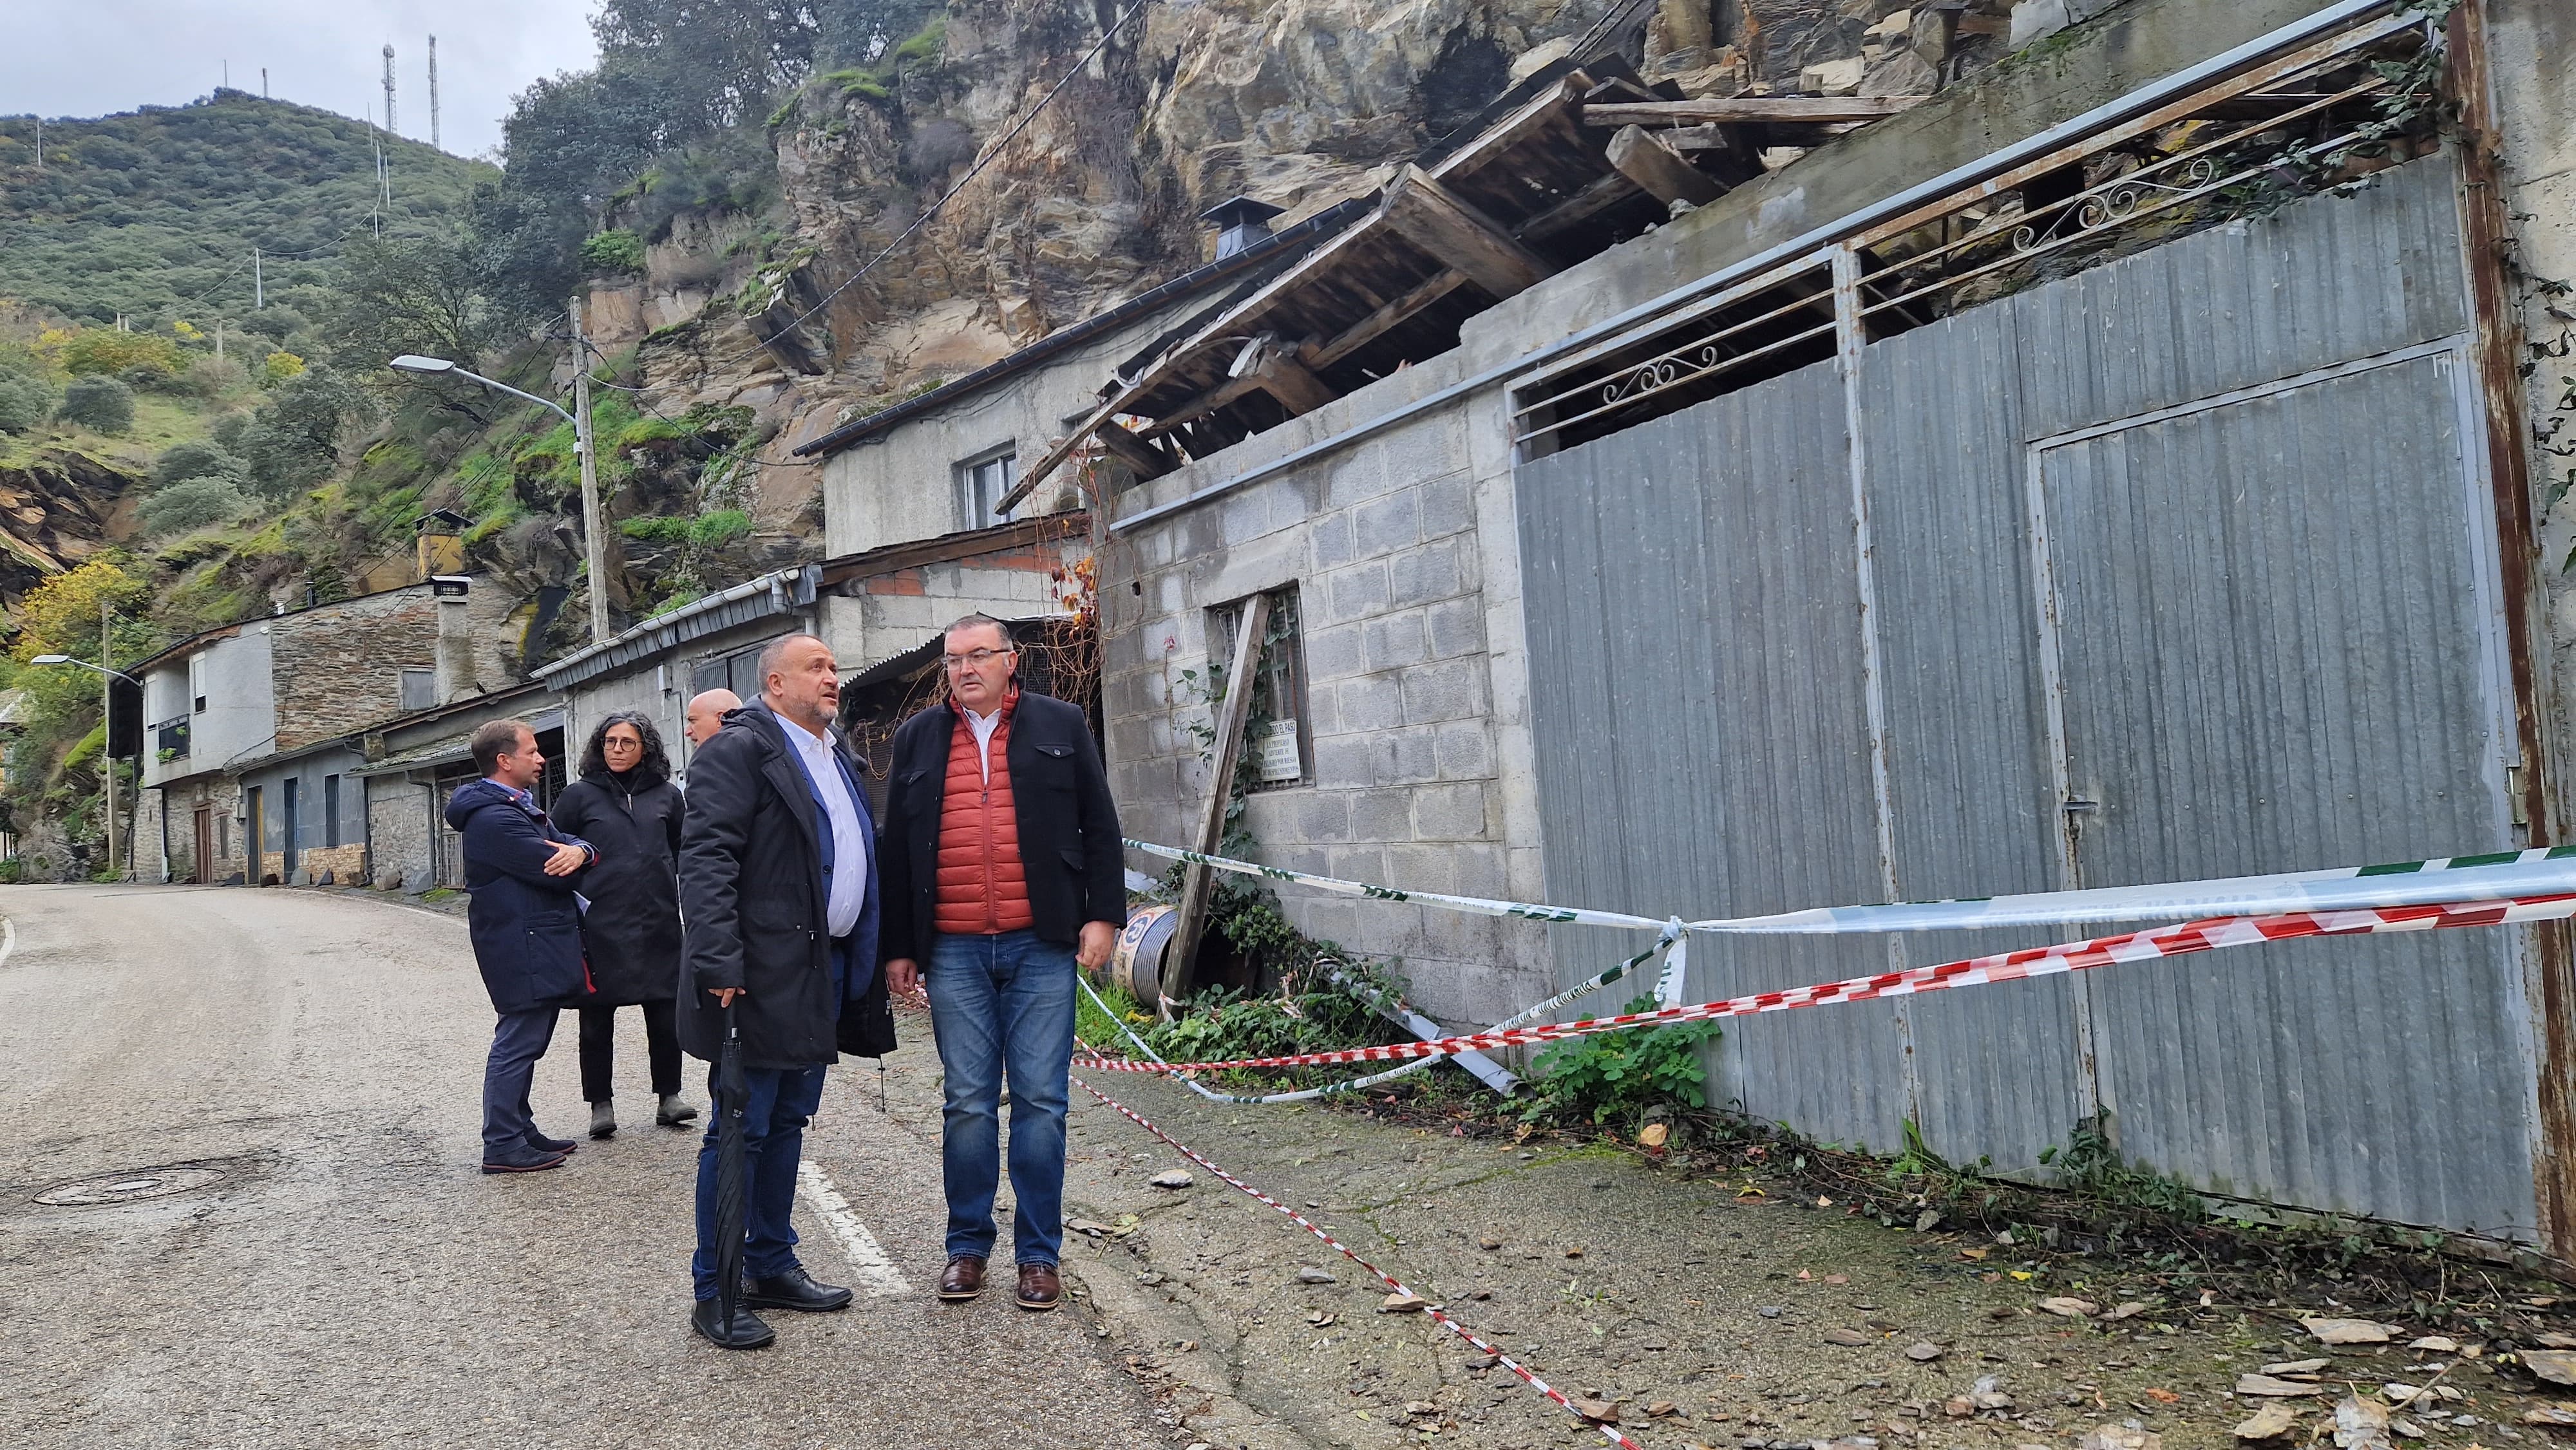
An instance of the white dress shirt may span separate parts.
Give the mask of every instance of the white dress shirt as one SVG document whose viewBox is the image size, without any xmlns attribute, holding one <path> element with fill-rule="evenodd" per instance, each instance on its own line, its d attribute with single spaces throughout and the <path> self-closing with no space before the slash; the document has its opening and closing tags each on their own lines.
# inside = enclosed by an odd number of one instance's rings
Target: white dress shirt
<svg viewBox="0 0 2576 1450">
<path fill-rule="evenodd" d="M 966 708 L 964 715 L 977 743 L 977 758 L 982 775 L 982 784 L 990 786 L 990 743 L 1001 717 L 1002 709 L 998 705 L 990 712 L 982 715 Z"/>
<path fill-rule="evenodd" d="M 829 935 L 838 939 L 854 930 L 864 907 L 868 867 L 868 844 L 850 788 L 834 759 L 828 731 L 820 736 L 782 714 L 777 717 L 789 727 L 784 733 L 798 755 L 826 810 L 834 846 L 834 868 L 828 880 L 827 923 Z"/>
</svg>

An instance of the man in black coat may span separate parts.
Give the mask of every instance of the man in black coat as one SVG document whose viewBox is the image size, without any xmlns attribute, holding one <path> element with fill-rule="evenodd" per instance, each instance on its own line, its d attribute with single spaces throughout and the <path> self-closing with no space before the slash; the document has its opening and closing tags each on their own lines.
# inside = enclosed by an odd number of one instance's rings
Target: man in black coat
<svg viewBox="0 0 2576 1450">
<path fill-rule="evenodd" d="M 1014 644 L 1001 622 L 978 613 L 952 624 L 943 636 L 948 701 L 916 715 L 896 730 L 882 854 L 886 903 L 881 945 L 893 990 L 910 993 L 925 973 L 944 1078 L 943 1158 L 948 1260 L 937 1293 L 951 1302 L 977 1297 L 997 1234 L 992 1214 L 998 1187 L 998 1097 L 1006 1072 L 1011 1096 L 1009 1172 L 1016 1200 L 1014 1239 L 1018 1306 L 1035 1312 L 1057 1308 L 1069 1058 L 1074 1044 L 1076 970 L 1105 964 L 1125 914 L 1123 845 L 1102 763 L 1079 707 L 1019 689 Z"/>
<path fill-rule="evenodd" d="M 538 1132 L 528 1098 L 535 1065 L 549 1044 L 560 1009 L 576 1003 L 589 988 L 575 889 L 597 856 L 586 843 L 557 830 L 530 794 L 545 765 L 531 729 L 518 720 L 489 721 L 472 735 L 469 748 L 483 777 L 455 789 L 444 814 L 449 825 L 461 833 L 471 938 L 481 974 L 498 1017 L 484 1085 L 484 1173 L 538 1172 L 560 1166 L 576 1145 Z"/>
<path fill-rule="evenodd" d="M 682 1044 L 691 1055 L 714 1061 L 721 1051 L 729 1018 L 738 1031 L 747 1072 L 745 1306 L 725 1322 L 718 1302 L 716 1199 L 720 1103 L 702 1148 L 698 1177 L 693 1329 L 722 1348 L 757 1349 L 775 1338 L 751 1306 L 830 1312 L 850 1303 L 850 1290 L 816 1284 L 797 1263 L 791 1221 L 804 1126 L 820 1102 L 826 1069 L 840 1051 L 879 1057 L 896 1045 L 884 974 L 876 970 L 879 896 L 870 814 L 856 764 L 830 726 L 838 707 L 838 674 L 831 652 L 819 639 L 799 634 L 773 642 L 760 657 L 762 697 L 732 712 L 692 759 L 683 826 L 680 871 L 684 942 L 677 1014 Z"/>
</svg>

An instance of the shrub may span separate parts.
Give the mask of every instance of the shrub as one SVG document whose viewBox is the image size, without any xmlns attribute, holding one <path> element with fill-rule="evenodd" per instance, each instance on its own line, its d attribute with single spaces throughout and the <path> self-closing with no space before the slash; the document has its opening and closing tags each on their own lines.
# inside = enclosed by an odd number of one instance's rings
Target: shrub
<svg viewBox="0 0 2576 1450">
<path fill-rule="evenodd" d="M 596 233 L 584 241 L 581 247 L 581 257 L 586 267 L 594 274 L 634 273 L 644 270 L 645 247 L 641 238 L 631 229 L 617 228 Z"/>
<path fill-rule="evenodd" d="M 1595 1123 L 1642 1118 L 1648 1109 L 1658 1107 L 1706 1108 L 1706 1074 L 1698 1050 L 1721 1035 L 1718 1022 L 1700 1021 L 1613 1032 L 1559 1042 L 1540 1054 L 1533 1065 L 1537 1078 L 1533 1097 L 1522 1113 L 1526 1121 L 1583 1119 Z M 1639 997 L 1622 1009 L 1626 1013 L 1650 1011 L 1658 1005 L 1653 997 Z"/>
<path fill-rule="evenodd" d="M 0 433 L 22 433 L 36 426 L 52 411 L 54 400 L 51 391 L 42 380 L 19 373 L 0 371 Z"/>
<path fill-rule="evenodd" d="M 178 372 L 182 361 L 175 341 L 148 333 L 121 332 L 111 328 L 86 328 L 68 333 L 47 333 L 45 340 L 58 365 L 75 376 L 123 374 L 138 367 L 152 370 L 164 376 Z"/>
<path fill-rule="evenodd" d="M 213 478 L 237 485 L 247 477 L 247 469 L 239 459 L 217 444 L 203 441 L 188 441 L 177 444 L 163 453 L 154 466 L 153 483 L 159 490 L 193 479 Z"/>
<path fill-rule="evenodd" d="M 59 410 L 59 417 L 102 433 L 123 433 L 132 426 L 134 397 L 132 389 L 122 382 L 110 377 L 88 376 L 78 378 L 66 389 Z"/>
<path fill-rule="evenodd" d="M 160 489 L 143 502 L 139 512 L 147 533 L 157 537 L 239 518 L 251 505 L 233 483 L 221 477 L 203 476 L 187 479 Z"/>
<path fill-rule="evenodd" d="M 263 365 L 262 382 L 264 386 L 274 386 L 304 374 L 307 368 L 304 359 L 296 354 L 280 349 L 269 354 Z"/>
<path fill-rule="evenodd" d="M 231 358 L 200 357 L 189 364 L 184 378 L 190 391 L 207 398 L 215 398 L 246 385 L 249 374 L 241 363 Z"/>
</svg>

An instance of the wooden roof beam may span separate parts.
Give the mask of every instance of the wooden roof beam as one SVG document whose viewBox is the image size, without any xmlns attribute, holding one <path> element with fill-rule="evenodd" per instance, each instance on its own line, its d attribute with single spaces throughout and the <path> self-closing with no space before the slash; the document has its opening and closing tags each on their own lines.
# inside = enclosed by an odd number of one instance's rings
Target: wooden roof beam
<svg viewBox="0 0 2576 1450">
<path fill-rule="evenodd" d="M 1497 298 L 1508 298 L 1554 274 L 1555 268 L 1475 207 L 1464 201 L 1419 167 L 1407 164 L 1388 188 L 1379 213 L 1388 227 L 1431 257 L 1455 269 Z"/>
<path fill-rule="evenodd" d="M 1695 207 L 1714 201 L 1727 190 L 1641 126 L 1631 125 L 1621 128 L 1605 150 L 1611 165 L 1641 188 L 1669 206 L 1680 201 Z"/>
<path fill-rule="evenodd" d="M 1115 419 L 1103 419 L 1094 427 L 1092 434 L 1111 455 L 1127 465 L 1142 480 L 1158 477 L 1177 469 L 1180 465 L 1164 448 L 1140 438 Z"/>
<path fill-rule="evenodd" d="M 1591 126 L 1677 126 L 1698 124 L 1762 122 L 1803 123 L 1868 122 L 1899 114 L 1932 98 L 1928 96 L 1870 97 L 1794 97 L 1705 98 L 1645 103 L 1592 104 L 1584 107 L 1583 120 Z"/>
<path fill-rule="evenodd" d="M 1308 343 L 1298 349 L 1298 359 L 1309 369 L 1327 369 L 1469 281 L 1463 272 L 1447 268 L 1385 304 L 1329 340 Z"/>
</svg>

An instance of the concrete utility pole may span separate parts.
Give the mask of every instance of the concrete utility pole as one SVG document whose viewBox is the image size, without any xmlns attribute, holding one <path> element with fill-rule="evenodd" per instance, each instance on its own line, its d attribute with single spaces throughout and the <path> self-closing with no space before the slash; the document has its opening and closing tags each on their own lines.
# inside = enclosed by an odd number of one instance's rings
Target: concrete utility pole
<svg viewBox="0 0 2576 1450">
<path fill-rule="evenodd" d="M 264 310 L 264 283 L 262 278 L 260 249 L 254 246 L 254 255 L 255 310 Z"/>
<path fill-rule="evenodd" d="M 264 101 L 269 98 L 269 77 L 268 68 L 262 67 L 260 72 L 262 77 L 262 92 Z"/>
<path fill-rule="evenodd" d="M 395 50 L 388 42 L 382 49 L 383 67 L 383 87 L 385 99 L 385 131 L 392 132 L 396 130 L 395 111 Z"/>
<path fill-rule="evenodd" d="M 582 298 L 578 295 L 571 301 L 569 313 L 574 355 L 575 419 L 581 482 L 593 644 L 604 644 L 610 635 L 604 560 L 604 539 L 596 479 L 587 348 L 582 319 Z"/>
<path fill-rule="evenodd" d="M 100 649 L 102 672 L 102 759 L 104 763 L 107 868 L 112 877 L 117 868 L 116 785 L 112 715 L 116 676 L 112 673 L 112 612 L 109 600 L 103 594 L 100 603 L 102 630 Z"/>
<path fill-rule="evenodd" d="M 440 147 L 440 121 L 438 87 L 437 48 L 435 34 L 428 36 L 428 91 L 430 126 L 430 141 L 434 149 Z"/>
<path fill-rule="evenodd" d="M 43 120 L 40 115 L 36 120 L 36 164 L 38 169 L 44 169 L 44 153 Z"/>
</svg>

